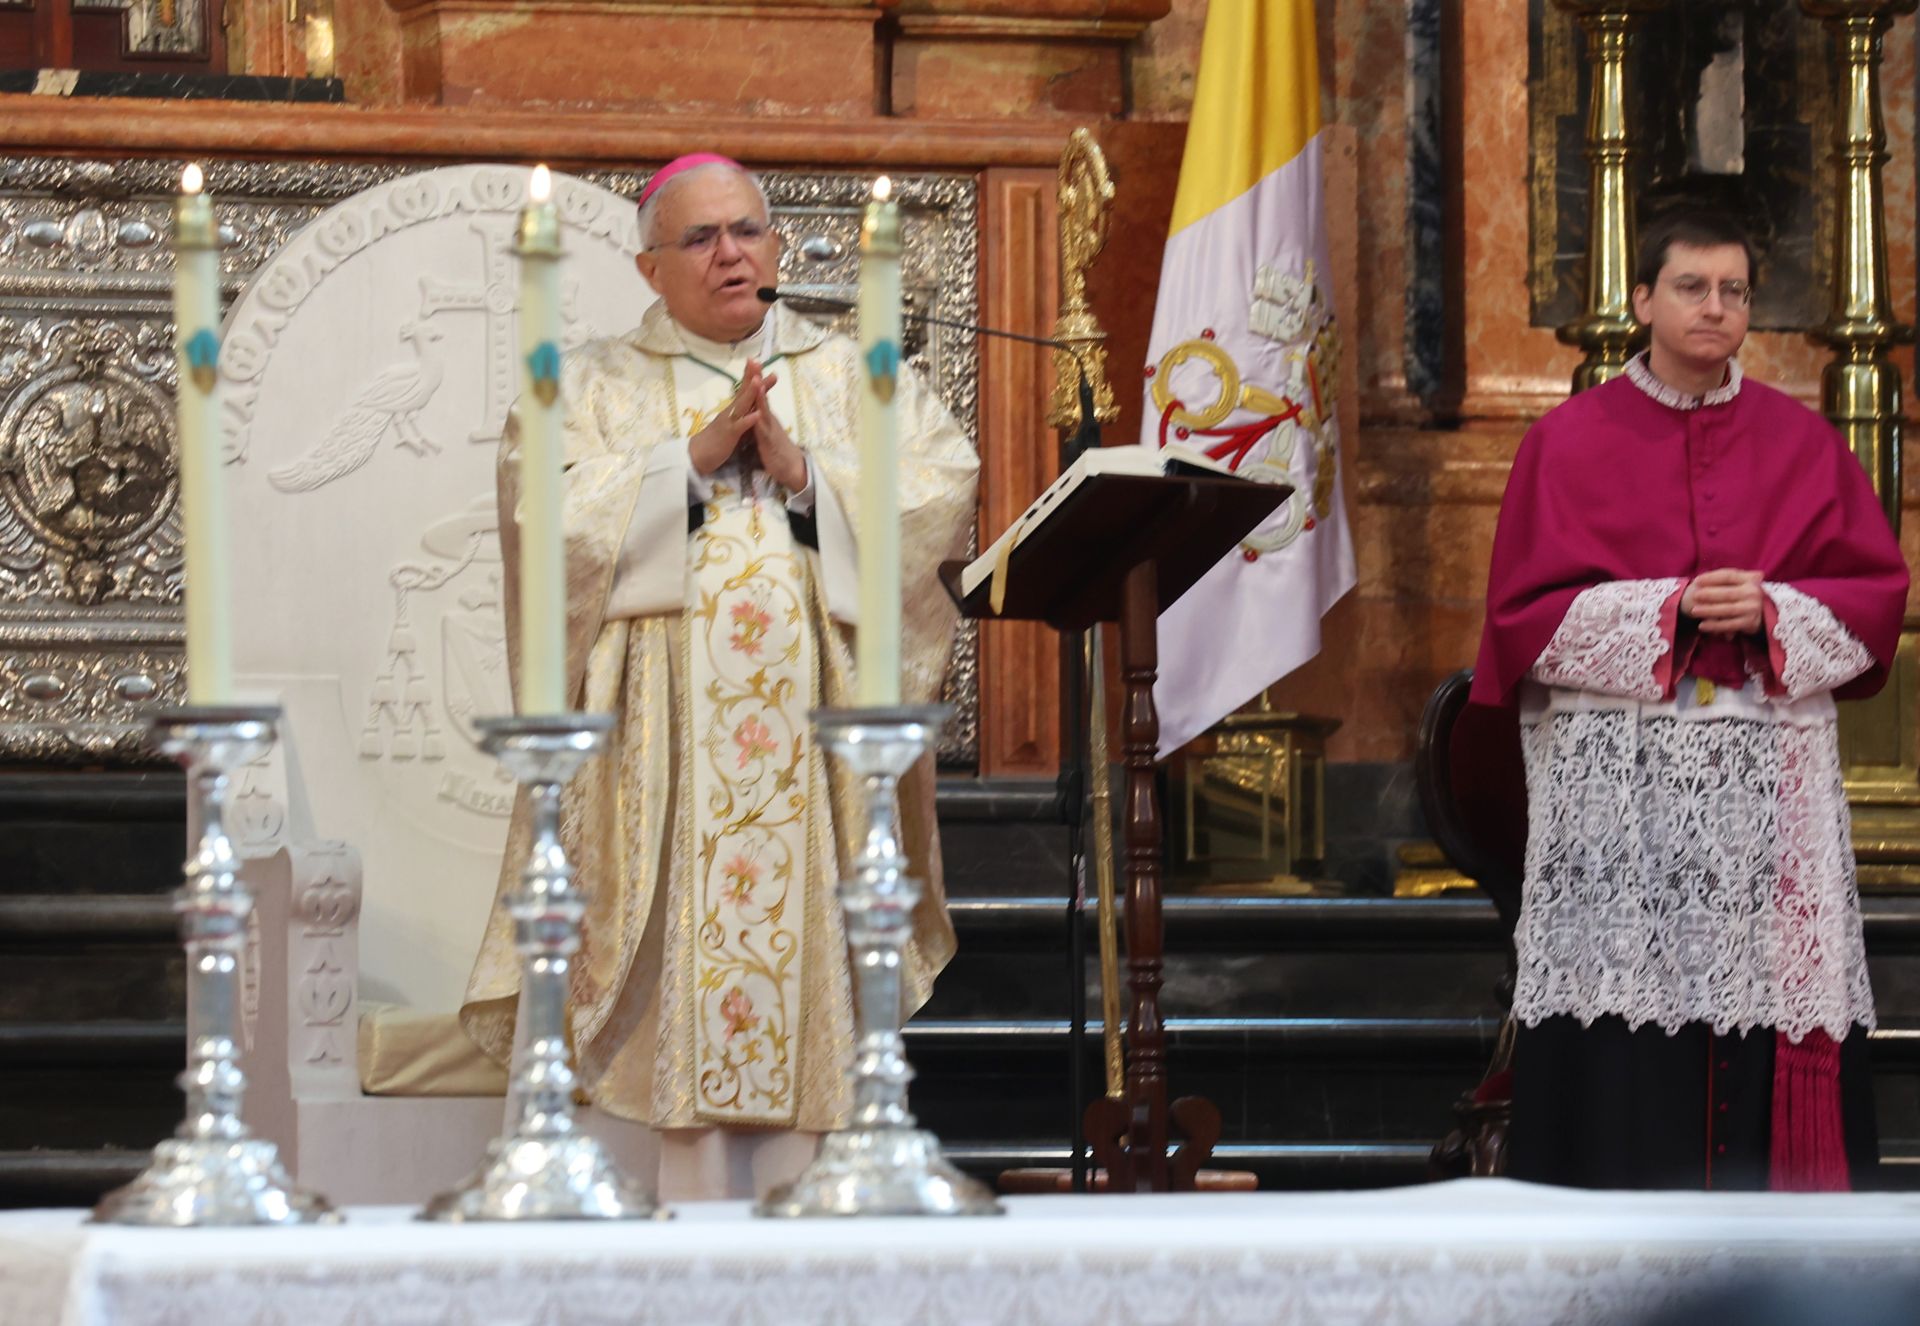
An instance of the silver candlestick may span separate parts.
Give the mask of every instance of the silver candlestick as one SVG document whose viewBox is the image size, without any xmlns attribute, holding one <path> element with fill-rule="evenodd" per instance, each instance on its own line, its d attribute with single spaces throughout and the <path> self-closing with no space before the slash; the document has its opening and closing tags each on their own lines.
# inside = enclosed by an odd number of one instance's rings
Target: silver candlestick
<svg viewBox="0 0 1920 1326">
<path fill-rule="evenodd" d="M 505 899 L 523 964 L 505 1132 L 490 1144 L 479 1171 L 459 1187 L 435 1197 L 420 1214 L 423 1219 L 449 1222 L 645 1218 L 657 1213 L 652 1193 L 620 1172 L 596 1139 L 578 1130 L 573 1100 L 576 1078 L 569 1061 L 567 1033 L 571 960 L 578 949 L 585 904 L 559 834 L 561 789 L 587 761 L 603 751 L 614 720 L 608 714 L 570 714 L 479 719 L 482 744 L 528 791 L 532 813 L 533 848 L 517 889 Z"/>
<path fill-rule="evenodd" d="M 949 710 L 945 705 L 817 711 L 812 716 L 816 738 L 858 776 L 868 809 L 865 842 L 838 890 L 852 962 L 856 1032 L 855 1056 L 849 1071 L 855 1103 L 848 1127 L 824 1136 L 818 1156 L 796 1180 L 770 1193 L 754 1210 L 757 1215 L 772 1217 L 1000 1214 L 1002 1209 L 989 1190 L 948 1163 L 934 1134 L 919 1128 L 907 1107 L 907 1088 L 913 1076 L 902 1041 L 902 961 L 921 884 L 910 876 L 897 829 L 897 782 L 929 748 Z"/>
<path fill-rule="evenodd" d="M 239 878 L 238 858 L 224 822 L 230 776 L 272 748 L 279 711 L 273 707 L 196 706 L 158 714 L 151 723 L 158 748 L 185 766 L 199 827 L 198 847 L 185 864 L 183 884 L 173 897 L 188 961 L 188 1061 L 179 1082 L 187 1097 L 185 1118 L 174 1136 L 156 1145 L 151 1165 L 130 1183 L 104 1197 L 91 1215 L 94 1222 L 159 1227 L 286 1225 L 339 1219 L 325 1198 L 296 1188 L 280 1163 L 274 1143 L 252 1137 L 239 1115 L 245 1080 L 235 1040 L 236 993 L 253 899 Z"/>
</svg>

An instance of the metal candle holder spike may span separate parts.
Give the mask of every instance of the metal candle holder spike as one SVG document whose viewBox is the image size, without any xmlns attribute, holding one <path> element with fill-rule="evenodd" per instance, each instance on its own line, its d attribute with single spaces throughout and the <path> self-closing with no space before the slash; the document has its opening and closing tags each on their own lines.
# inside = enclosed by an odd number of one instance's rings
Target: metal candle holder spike
<svg viewBox="0 0 1920 1326">
<path fill-rule="evenodd" d="M 534 843 L 518 887 L 505 899 L 523 964 L 505 1132 L 490 1144 L 479 1171 L 459 1187 L 433 1198 L 420 1218 L 438 1221 L 604 1220 L 644 1218 L 657 1214 L 652 1193 L 620 1172 L 597 1140 L 578 1130 L 573 1100 L 576 1078 L 570 1062 L 567 1035 L 570 963 L 578 949 L 585 904 L 560 837 L 561 789 L 587 761 L 603 751 L 614 720 L 606 714 L 571 713 L 478 720 L 483 745 L 529 793 Z"/>
<path fill-rule="evenodd" d="M 913 1076 L 902 1038 L 902 961 L 921 884 L 910 876 L 897 831 L 897 782 L 929 748 L 950 708 L 937 706 L 816 711 L 812 717 L 816 738 L 859 777 L 867 807 L 867 836 L 839 890 L 852 962 L 856 1027 L 855 1057 L 849 1071 L 854 1103 L 850 1125 L 823 1138 L 819 1155 L 797 1179 L 769 1194 L 754 1210 L 767 1217 L 943 1215 L 997 1215 L 1002 1209 L 989 1190 L 948 1163 L 934 1134 L 918 1128 L 907 1106 L 907 1087 Z"/>
<path fill-rule="evenodd" d="M 189 979 L 187 1066 L 178 1081 L 187 1096 L 185 1118 L 174 1136 L 157 1144 L 150 1166 L 130 1183 L 103 1198 L 92 1214 L 94 1222 L 157 1227 L 288 1225 L 339 1219 L 325 1198 L 296 1188 L 280 1163 L 274 1143 L 252 1137 L 239 1115 L 245 1082 L 235 1038 L 236 996 L 253 899 L 240 879 L 237 853 L 224 825 L 230 776 L 272 748 L 279 711 L 274 707 L 198 706 L 161 713 L 151 722 L 158 748 L 184 765 L 199 825 L 198 847 L 185 864 L 182 887 L 172 896 L 187 954 Z"/>
</svg>

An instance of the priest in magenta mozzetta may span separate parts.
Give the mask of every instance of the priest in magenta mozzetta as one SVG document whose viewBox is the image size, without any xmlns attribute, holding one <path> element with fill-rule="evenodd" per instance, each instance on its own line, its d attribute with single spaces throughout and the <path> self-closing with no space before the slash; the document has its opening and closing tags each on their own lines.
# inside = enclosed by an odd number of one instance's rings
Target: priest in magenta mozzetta
<svg viewBox="0 0 1920 1326">
<path fill-rule="evenodd" d="M 855 703 L 859 347 L 760 295 L 777 282 L 781 244 L 758 180 L 726 157 L 696 153 L 661 168 L 639 197 L 640 272 L 659 296 L 631 332 L 568 352 L 563 363 L 568 703 L 617 716 L 612 749 L 567 788 L 562 833 L 590 900 L 573 980 L 573 1038 L 582 1078 L 596 1107 L 658 1130 L 663 1198 L 752 1196 L 795 1176 L 811 1157 L 817 1135 L 847 1123 L 852 1026 L 847 950 L 833 888 L 854 846 L 853 786 L 811 740 L 809 709 Z M 939 562 L 964 552 L 975 515 L 976 456 L 962 429 L 913 369 L 899 373 L 903 702 L 937 699 L 958 616 L 934 580 Z M 903 834 L 913 873 L 925 881 L 903 982 L 915 1008 L 954 949 L 942 894 L 930 762 L 902 783 Z M 461 1014 L 469 1036 L 498 1061 L 510 1057 L 518 979 L 511 921 L 496 903 Z M 508 428 L 498 473 L 510 641 L 516 641 L 517 431 Z M 501 882 L 509 888 L 528 853 L 528 820 L 516 813 Z"/>
<path fill-rule="evenodd" d="M 1865 955 L 1834 702 L 1878 691 L 1893 661 L 1907 598 L 1908 568 L 1862 466 L 1824 419 L 1779 391 L 1744 377 L 1736 357 L 1748 326 L 1755 256 L 1742 226 L 1720 213 L 1681 210 L 1650 224 L 1641 242 L 1633 306 L 1651 341 L 1623 376 L 1574 397 L 1537 422 L 1519 449 L 1499 516 L 1473 700 L 1519 707 L 1530 813 L 1524 891 L 1518 928 L 1514 1105 L 1508 1173 L 1519 1178 L 1586 1186 L 1839 1190 L 1871 1184 L 1878 1153 L 1866 1049 L 1875 1014 Z"/>
</svg>

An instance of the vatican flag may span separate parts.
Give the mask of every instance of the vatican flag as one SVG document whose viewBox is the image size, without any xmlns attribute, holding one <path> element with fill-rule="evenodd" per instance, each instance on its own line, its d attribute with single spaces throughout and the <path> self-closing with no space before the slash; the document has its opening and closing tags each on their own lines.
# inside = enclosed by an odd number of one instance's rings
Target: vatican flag
<svg viewBox="0 0 1920 1326">
<path fill-rule="evenodd" d="M 1206 23 L 1194 105 L 1164 259 L 1148 357 L 1143 441 L 1197 447 L 1251 478 L 1292 484 L 1294 496 L 1159 618 L 1158 708 L 1164 757 L 1319 652 L 1321 617 L 1355 582 L 1354 559 L 1342 492 L 1336 414 L 1340 340 L 1333 314 L 1330 265 L 1323 205 L 1323 145 L 1313 0 L 1211 0 Z"/>
</svg>

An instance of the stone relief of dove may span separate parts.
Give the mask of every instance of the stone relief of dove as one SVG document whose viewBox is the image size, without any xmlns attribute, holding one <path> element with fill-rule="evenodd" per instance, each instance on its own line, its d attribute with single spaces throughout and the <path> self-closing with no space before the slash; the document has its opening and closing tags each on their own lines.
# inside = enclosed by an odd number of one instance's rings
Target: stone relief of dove
<svg viewBox="0 0 1920 1326">
<path fill-rule="evenodd" d="M 411 321 L 399 328 L 398 339 L 413 344 L 415 359 L 383 370 L 364 388 L 333 425 L 323 440 L 300 458 L 269 473 L 270 483 L 285 492 L 312 490 L 349 474 L 366 464 L 390 429 L 398 444 L 421 456 L 442 450 L 419 430 L 417 416 L 442 384 L 445 368 L 426 348 L 444 339 L 444 334 L 427 322 Z"/>
</svg>

